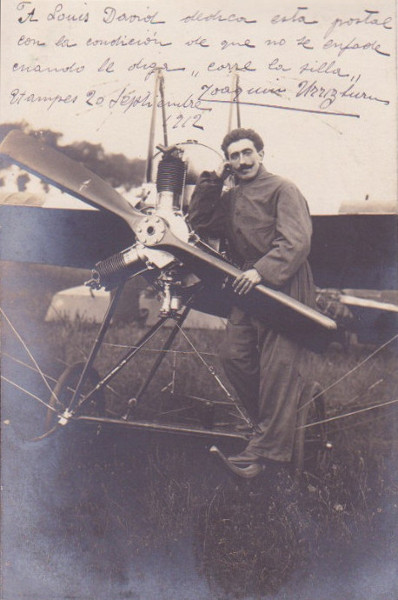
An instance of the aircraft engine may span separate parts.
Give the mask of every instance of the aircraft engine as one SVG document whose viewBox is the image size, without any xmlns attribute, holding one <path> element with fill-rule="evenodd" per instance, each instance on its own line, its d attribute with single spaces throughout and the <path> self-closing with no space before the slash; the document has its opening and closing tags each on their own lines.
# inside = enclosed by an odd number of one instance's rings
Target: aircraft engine
<svg viewBox="0 0 398 600">
<path fill-rule="evenodd" d="M 157 269 L 161 271 L 158 278 L 159 285 L 165 293 L 166 298 L 170 298 L 171 304 L 176 303 L 174 288 L 178 288 L 178 298 L 184 289 L 189 289 L 198 283 L 199 279 L 182 268 L 175 256 L 166 251 L 151 247 L 160 241 L 163 236 L 167 224 L 171 232 L 182 241 L 188 242 L 191 232 L 182 211 L 184 191 L 188 169 L 188 162 L 182 159 L 184 153 L 183 149 L 177 146 L 165 147 L 158 146 L 162 156 L 157 163 L 156 195 L 148 194 L 140 208 L 143 214 L 143 218 L 136 230 L 137 243 L 130 247 L 96 264 L 92 272 L 92 279 L 86 284 L 93 288 L 104 287 L 109 290 L 117 284 L 121 277 L 130 276 L 146 269 Z"/>
</svg>

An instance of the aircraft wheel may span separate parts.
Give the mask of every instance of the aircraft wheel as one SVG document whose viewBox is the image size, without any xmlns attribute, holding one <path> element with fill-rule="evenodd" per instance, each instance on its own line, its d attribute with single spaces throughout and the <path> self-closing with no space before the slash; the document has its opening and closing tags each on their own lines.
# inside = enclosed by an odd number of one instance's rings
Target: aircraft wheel
<svg viewBox="0 0 398 600">
<path fill-rule="evenodd" d="M 69 405 L 85 364 L 84 362 L 78 362 L 66 368 L 57 381 L 50 399 L 49 404 L 52 408 L 48 408 L 45 421 L 45 434 L 41 437 L 46 437 L 55 431 L 60 427 L 59 417 Z M 103 414 L 105 406 L 105 400 L 104 391 L 100 390 L 88 400 L 80 414 L 95 416 L 99 416 Z M 95 369 L 91 368 L 88 373 L 81 394 L 88 393 L 99 380 L 99 375 Z"/>
<path fill-rule="evenodd" d="M 319 467 L 325 454 L 327 454 L 332 445 L 328 442 L 327 435 L 327 424 L 318 422 L 325 420 L 325 404 L 323 396 L 318 396 L 322 389 L 318 383 L 314 383 L 305 388 L 300 399 L 297 421 L 296 435 L 293 452 L 292 463 L 293 472 L 296 477 L 300 477 L 304 470 Z M 320 423 L 309 427 L 313 423 Z"/>
</svg>

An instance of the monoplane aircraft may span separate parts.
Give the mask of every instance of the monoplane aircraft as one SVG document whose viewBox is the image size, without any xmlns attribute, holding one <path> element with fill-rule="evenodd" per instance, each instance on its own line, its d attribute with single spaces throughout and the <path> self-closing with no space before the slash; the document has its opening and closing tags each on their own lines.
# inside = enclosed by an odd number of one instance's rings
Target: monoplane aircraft
<svg viewBox="0 0 398 600">
<path fill-rule="evenodd" d="M 303 343 L 317 349 L 325 346 L 336 329 L 336 323 L 326 314 L 308 307 L 279 291 L 259 284 L 243 299 L 234 296 L 231 283 L 241 272 L 217 248 L 200 238 L 191 228 L 186 217 L 186 207 L 189 200 L 188 188 L 194 185 L 199 171 L 215 161 L 218 155 L 214 150 L 192 141 L 170 144 L 163 114 L 163 142 L 154 152 L 153 143 L 156 106 L 154 101 L 147 164 L 147 185 L 143 187 L 142 201 L 135 207 L 107 183 L 84 167 L 34 137 L 15 130 L 6 137 L 0 147 L 1 154 L 32 174 L 101 211 L 88 217 L 97 220 L 102 244 L 93 248 L 76 211 L 73 220 L 73 245 L 69 244 L 71 232 L 55 223 L 62 213 L 51 215 L 53 225 L 46 219 L 45 230 L 53 242 L 44 242 L 27 253 L 27 245 L 20 245 L 21 237 L 16 230 L 3 241 L 7 260 L 19 254 L 21 260 L 92 268 L 92 277 L 86 284 L 93 289 L 105 288 L 112 291 L 112 298 L 87 360 L 68 366 L 52 390 L 48 402 L 44 438 L 60 427 L 81 421 L 145 429 L 155 431 L 203 435 L 216 438 L 248 439 L 257 428 L 245 409 L 227 388 L 211 365 L 194 349 L 211 377 L 215 378 L 226 399 L 220 400 L 191 395 L 188 402 L 200 408 L 199 421 L 194 424 L 165 422 L 163 418 L 147 418 L 143 407 L 147 390 L 157 373 L 166 353 L 170 350 L 177 335 L 183 334 L 183 324 L 192 309 L 225 317 L 232 302 L 240 302 L 260 318 L 272 318 L 273 325 L 288 334 L 300 335 Z M 126 282 L 140 274 L 159 292 L 163 299 L 158 321 L 101 376 L 94 367 Z M 144 349 L 149 341 L 171 320 L 173 325 L 147 376 L 128 398 L 109 408 L 104 394 L 117 374 Z M 302 395 L 294 462 L 298 471 L 302 468 L 310 408 L 314 410 L 318 427 L 313 427 L 307 437 L 319 449 L 328 447 L 324 417 L 323 398 L 315 382 Z M 158 93 L 164 94 L 162 74 L 158 74 L 156 81 L 155 99 Z M 36 240 L 42 238 L 43 228 L 41 224 L 33 234 Z M 223 459 L 223 455 L 215 445 L 212 450 Z M 103 255 L 111 246 L 115 251 L 109 256 Z M 102 260 L 93 260 L 97 250 Z M 25 240 L 31 234 L 24 229 Z M 178 395 L 173 388 L 174 400 Z"/>
</svg>

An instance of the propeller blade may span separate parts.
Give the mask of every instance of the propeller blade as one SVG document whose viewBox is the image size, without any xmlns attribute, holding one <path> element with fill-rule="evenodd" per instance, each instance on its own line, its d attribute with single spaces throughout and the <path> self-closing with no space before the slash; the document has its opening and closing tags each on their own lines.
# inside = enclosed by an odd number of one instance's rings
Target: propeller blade
<svg viewBox="0 0 398 600">
<path fill-rule="evenodd" d="M 0 145 L 0 154 L 4 155 L 23 168 L 65 192 L 93 206 L 105 209 L 124 219 L 132 229 L 142 218 L 142 214 L 131 206 L 123 197 L 106 182 L 79 163 L 69 158 L 60 152 L 48 146 L 31 136 L 27 135 L 16 129 L 10 132 Z"/>
<path fill-rule="evenodd" d="M 198 247 L 185 242 L 176 237 L 168 228 L 163 238 L 158 245 L 163 246 L 182 251 L 192 258 L 197 260 L 234 278 L 241 274 L 241 270 L 222 259 L 208 253 Z M 335 321 L 328 317 L 282 292 L 273 289 L 259 283 L 254 289 L 265 296 L 288 308 L 328 330 L 332 331 L 338 329 Z"/>
<path fill-rule="evenodd" d="M 351 295 L 341 294 L 339 301 L 344 304 L 352 306 L 356 306 L 385 311 L 398 313 L 398 304 L 396 304 L 364 298 L 357 296 Z"/>
</svg>

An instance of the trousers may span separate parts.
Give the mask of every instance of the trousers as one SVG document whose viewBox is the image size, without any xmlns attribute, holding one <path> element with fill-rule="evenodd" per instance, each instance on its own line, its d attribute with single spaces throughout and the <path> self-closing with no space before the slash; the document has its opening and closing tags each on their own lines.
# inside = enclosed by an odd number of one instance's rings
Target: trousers
<svg viewBox="0 0 398 600">
<path fill-rule="evenodd" d="M 221 349 L 220 356 L 226 376 L 234 388 L 240 400 L 254 420 L 258 423 L 259 433 L 254 434 L 248 445 L 249 450 L 260 457 L 276 461 L 289 462 L 292 457 L 295 435 L 298 403 L 304 387 L 311 379 L 314 358 L 312 352 L 301 345 L 293 339 L 270 328 L 257 319 L 252 317 L 237 307 L 233 307 L 227 324 L 226 333 Z"/>
</svg>

